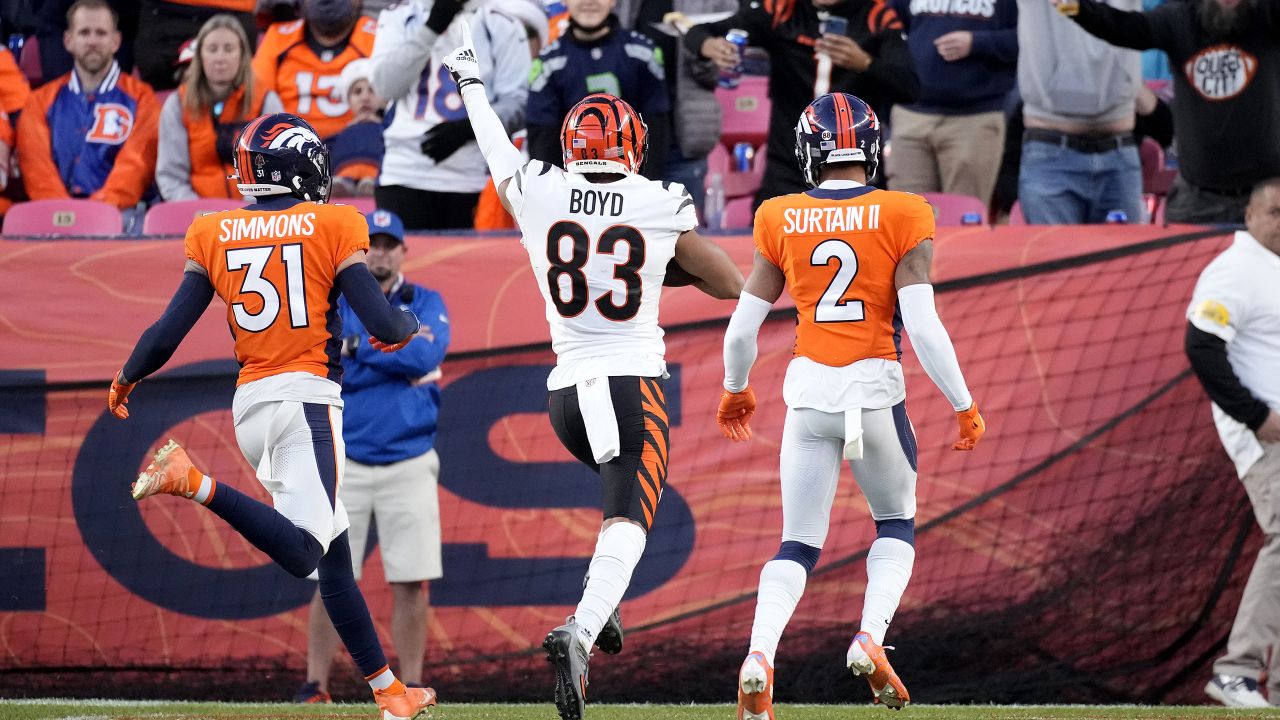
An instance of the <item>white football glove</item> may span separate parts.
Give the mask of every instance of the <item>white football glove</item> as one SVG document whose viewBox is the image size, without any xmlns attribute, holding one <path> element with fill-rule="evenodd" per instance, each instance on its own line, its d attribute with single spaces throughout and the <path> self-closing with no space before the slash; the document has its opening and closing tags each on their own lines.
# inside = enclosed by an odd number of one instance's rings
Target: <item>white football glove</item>
<svg viewBox="0 0 1280 720">
<path fill-rule="evenodd" d="M 461 25 L 462 37 L 462 45 L 444 58 L 443 63 L 449 70 L 460 92 L 464 87 L 473 83 L 482 83 L 479 74 L 479 65 L 473 45 L 469 24 L 464 21 Z"/>
</svg>

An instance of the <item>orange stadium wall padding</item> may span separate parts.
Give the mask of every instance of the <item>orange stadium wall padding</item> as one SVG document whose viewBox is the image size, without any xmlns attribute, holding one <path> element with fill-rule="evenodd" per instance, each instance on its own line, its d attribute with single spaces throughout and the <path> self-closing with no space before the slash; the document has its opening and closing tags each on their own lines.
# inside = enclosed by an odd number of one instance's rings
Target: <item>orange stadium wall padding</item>
<svg viewBox="0 0 1280 720">
<path fill-rule="evenodd" d="M 899 672 L 926 681 L 925 701 L 1070 701 L 1106 684 L 1110 699 L 1154 702 L 1194 698 L 1191 678 L 1226 632 L 1256 541 L 1242 493 L 1211 429 L 1208 405 L 1181 355 L 1183 311 L 1199 270 L 1229 241 L 1227 233 L 1191 227 L 1102 226 L 943 229 L 934 256 L 939 308 L 990 431 L 974 453 L 951 453 L 954 414 L 904 345 L 910 414 L 919 448 L 918 564 L 895 626 Z M 164 371 L 138 385 L 123 423 L 105 413 L 106 385 L 144 328 L 161 313 L 180 277 L 184 253 L 177 240 L 35 241 L 4 239 L 0 249 L 0 671 L 265 668 L 299 672 L 305 663 L 306 606 L 316 586 L 285 574 L 202 507 L 169 497 L 133 503 L 127 488 L 152 451 L 170 437 L 179 438 L 208 473 L 266 501 L 236 445 L 229 411 L 236 373 L 221 301 L 213 305 Z M 517 238 L 410 236 L 405 271 L 411 280 L 440 290 L 450 310 L 454 346 L 443 368 L 439 447 L 445 578 L 430 583 L 428 678 L 456 698 L 536 697 L 543 685 L 536 645 L 573 608 L 600 523 L 598 481 L 561 448 L 545 419 L 545 377 L 552 363 L 543 304 Z M 623 606 L 628 649 L 591 667 L 602 699 L 644 699 L 649 692 L 622 678 L 675 679 L 676 698 L 725 700 L 706 684 L 677 679 L 734 669 L 746 644 L 759 568 L 777 549 L 781 525 L 776 459 L 785 410 L 780 391 L 794 332 L 785 307 L 763 328 L 752 382 L 761 401 L 752 442 L 731 445 L 715 429 L 723 327 L 734 305 L 682 288 L 664 290 L 662 320 L 667 327 L 671 445 L 669 480 L 647 549 Z M 855 697 L 849 678 L 835 674 L 861 607 L 862 559 L 876 532 L 847 467 L 823 555 L 778 656 L 796 679 L 813 660 L 812 682 L 793 684 L 790 699 L 830 701 Z M 1002 635 L 989 651 L 1037 679 L 1016 690 L 988 682 L 987 663 L 963 663 L 961 647 L 987 631 Z M 375 550 L 362 581 L 383 638 L 389 637 L 389 594 Z M 753 260 L 750 236 L 716 236 L 745 271 Z M 1220 482 L 1218 499 L 1204 507 L 1199 493 Z"/>
</svg>

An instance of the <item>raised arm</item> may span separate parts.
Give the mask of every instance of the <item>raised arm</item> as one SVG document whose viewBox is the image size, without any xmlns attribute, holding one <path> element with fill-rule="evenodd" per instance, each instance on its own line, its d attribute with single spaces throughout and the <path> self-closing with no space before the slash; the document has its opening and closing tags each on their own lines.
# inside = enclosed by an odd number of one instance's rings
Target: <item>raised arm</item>
<svg viewBox="0 0 1280 720">
<path fill-rule="evenodd" d="M 512 177 L 524 163 L 524 158 L 512 143 L 501 121 L 490 105 L 482 82 L 479 76 L 479 68 L 468 25 L 463 24 L 463 44 L 443 60 L 457 84 L 478 144 L 488 166 L 500 200 L 505 209 L 515 215 L 507 197 L 506 187 Z"/>
<path fill-rule="evenodd" d="M 436 41 L 445 31 L 464 3 L 459 0 L 434 0 L 424 25 L 408 26 L 399 16 L 397 11 L 384 11 L 379 15 L 374 47 L 371 58 L 374 62 L 371 83 L 378 95 L 389 101 L 396 101 L 407 95 L 418 82 L 431 56 L 432 49 Z"/>
</svg>

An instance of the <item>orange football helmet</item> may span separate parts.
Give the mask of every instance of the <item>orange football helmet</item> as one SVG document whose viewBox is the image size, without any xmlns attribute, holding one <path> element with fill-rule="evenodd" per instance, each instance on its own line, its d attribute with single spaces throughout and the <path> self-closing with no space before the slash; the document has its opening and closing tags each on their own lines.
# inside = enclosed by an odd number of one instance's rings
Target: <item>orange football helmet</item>
<svg viewBox="0 0 1280 720">
<path fill-rule="evenodd" d="M 565 170 L 578 173 L 616 173 L 633 174 L 638 173 L 647 151 L 648 141 L 647 127 L 640 114 L 622 99 L 608 94 L 596 93 L 586 97 L 569 110 L 563 122 L 561 133 L 562 150 Z"/>
</svg>

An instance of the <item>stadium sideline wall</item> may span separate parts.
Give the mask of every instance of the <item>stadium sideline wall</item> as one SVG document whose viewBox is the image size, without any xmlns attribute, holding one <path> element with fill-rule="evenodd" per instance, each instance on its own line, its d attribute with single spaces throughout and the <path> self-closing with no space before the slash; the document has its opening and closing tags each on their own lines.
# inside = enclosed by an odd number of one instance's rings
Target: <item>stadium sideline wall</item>
<svg viewBox="0 0 1280 720">
<path fill-rule="evenodd" d="M 1213 431 L 1208 405 L 1181 352 L 1184 307 L 1200 268 L 1230 240 L 1228 234 L 1189 227 L 944 228 L 935 260 L 940 309 L 990 430 L 971 455 L 947 451 L 955 431 L 951 410 L 906 350 L 910 414 L 920 443 L 917 570 L 889 636 L 897 668 L 921 702 L 1195 702 L 1210 660 L 1222 648 L 1258 539 L 1248 504 Z M 71 677 L 91 695 L 166 696 L 177 672 L 186 697 L 279 699 L 280 679 L 299 680 L 305 661 L 305 606 L 315 586 L 278 570 L 209 512 L 170 498 L 133 503 L 127 487 L 153 450 L 171 436 L 181 439 L 210 474 L 265 499 L 236 447 L 229 411 L 235 371 L 221 303 L 216 301 L 166 370 L 134 391 L 128 422 L 105 414 L 105 387 L 141 331 L 161 312 L 180 276 L 182 245 L 174 239 L 34 242 L 0 239 L 0 527 L 0 696 L 48 693 L 56 679 Z M 427 677 L 446 699 L 541 699 L 549 676 L 536 645 L 572 609 L 598 527 L 599 485 L 560 448 L 545 419 L 545 377 L 551 363 L 541 302 L 516 238 L 410 237 L 408 277 L 441 291 L 450 307 L 455 343 L 445 368 L 439 447 L 446 578 L 432 584 Z M 751 380 L 760 400 L 753 442 L 736 446 L 721 439 L 713 420 L 722 370 L 720 341 L 731 306 L 682 287 L 665 299 L 673 433 L 670 478 L 649 546 L 623 607 L 628 633 L 625 653 L 592 662 L 593 699 L 650 701 L 656 685 L 666 700 L 728 701 L 747 638 L 759 568 L 776 550 L 781 523 L 776 473 L 782 421 L 781 382 L 793 340 L 792 312 L 780 306 L 760 334 L 761 355 Z M 866 695 L 841 666 L 860 609 L 864 558 L 875 530 L 846 467 L 823 557 L 778 654 L 778 698 L 785 701 L 858 701 Z M 384 639 L 389 636 L 389 596 L 377 557 L 370 557 L 363 582 Z M 751 262 L 750 237 L 719 237 L 745 269 Z M 339 670 L 342 692 L 361 697 L 354 673 Z"/>
</svg>

